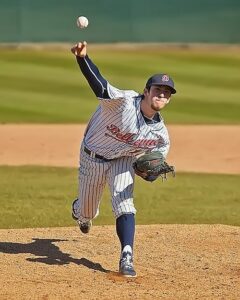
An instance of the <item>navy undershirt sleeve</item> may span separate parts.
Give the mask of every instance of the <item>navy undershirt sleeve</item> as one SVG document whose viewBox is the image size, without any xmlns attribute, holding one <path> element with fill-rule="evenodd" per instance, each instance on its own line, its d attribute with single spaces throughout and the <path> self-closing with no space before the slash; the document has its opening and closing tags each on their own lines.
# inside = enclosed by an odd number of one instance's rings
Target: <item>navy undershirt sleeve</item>
<svg viewBox="0 0 240 300">
<path fill-rule="evenodd" d="M 100 98 L 106 99 L 110 98 L 108 93 L 107 90 L 107 81 L 108 80 L 104 79 L 96 65 L 92 62 L 88 56 L 87 54 L 85 57 L 82 57 L 76 56 L 77 61 L 82 73 L 87 80 L 91 88 L 97 97 Z"/>
</svg>

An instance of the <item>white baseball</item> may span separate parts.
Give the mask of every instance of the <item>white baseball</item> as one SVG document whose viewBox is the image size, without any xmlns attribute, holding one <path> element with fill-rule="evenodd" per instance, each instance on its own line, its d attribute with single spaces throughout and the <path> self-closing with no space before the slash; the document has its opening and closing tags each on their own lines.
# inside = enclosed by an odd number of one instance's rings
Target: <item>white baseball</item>
<svg viewBox="0 0 240 300">
<path fill-rule="evenodd" d="M 77 18 L 77 26 L 80 28 L 86 28 L 88 26 L 89 22 L 87 18 L 83 16 L 81 16 Z"/>
</svg>

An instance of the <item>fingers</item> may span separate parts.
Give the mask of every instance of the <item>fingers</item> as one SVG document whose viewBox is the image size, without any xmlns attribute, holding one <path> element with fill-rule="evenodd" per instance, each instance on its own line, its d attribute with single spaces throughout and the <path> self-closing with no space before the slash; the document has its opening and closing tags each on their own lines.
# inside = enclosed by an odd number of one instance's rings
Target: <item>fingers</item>
<svg viewBox="0 0 240 300">
<path fill-rule="evenodd" d="M 75 55 L 76 55 L 76 44 L 75 46 L 71 48 L 71 52 Z"/>
<path fill-rule="evenodd" d="M 85 57 L 87 52 L 87 43 L 85 40 L 84 42 L 80 42 L 76 44 L 76 45 L 71 48 L 71 52 L 76 56 Z"/>
</svg>

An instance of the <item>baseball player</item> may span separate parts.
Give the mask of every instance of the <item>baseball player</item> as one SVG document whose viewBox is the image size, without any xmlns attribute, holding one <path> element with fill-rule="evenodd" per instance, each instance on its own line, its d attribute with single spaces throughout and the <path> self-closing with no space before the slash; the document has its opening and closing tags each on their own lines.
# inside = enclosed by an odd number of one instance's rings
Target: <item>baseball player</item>
<svg viewBox="0 0 240 300">
<path fill-rule="evenodd" d="M 116 230 L 121 246 L 121 251 L 119 265 L 119 271 L 123 276 L 130 277 L 136 276 L 133 264 L 133 249 L 135 230 L 135 217 L 136 211 L 133 201 L 134 178 L 135 174 L 132 165 L 138 155 L 158 150 L 166 157 L 170 146 L 168 131 L 159 112 L 169 103 L 172 94 L 176 93 L 173 80 L 166 74 L 156 74 L 149 78 L 142 94 L 131 90 L 121 90 L 111 85 L 101 74 L 99 70 L 87 54 L 87 42 L 78 42 L 71 50 L 76 57 L 77 62 L 91 89 L 99 100 L 99 104 L 86 129 L 80 151 L 79 186 L 78 198 L 72 203 L 72 216 L 77 222 L 82 233 L 88 233 L 92 224 L 92 220 L 99 214 L 99 205 L 105 185 L 108 184 L 111 194 L 112 210 L 116 219 Z"/>
</svg>

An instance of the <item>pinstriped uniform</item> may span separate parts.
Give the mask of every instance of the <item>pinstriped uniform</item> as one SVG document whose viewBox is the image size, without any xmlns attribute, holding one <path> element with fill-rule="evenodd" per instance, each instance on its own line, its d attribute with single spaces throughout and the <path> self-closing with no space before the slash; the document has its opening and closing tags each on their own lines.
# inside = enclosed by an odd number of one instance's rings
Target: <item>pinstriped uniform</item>
<svg viewBox="0 0 240 300">
<path fill-rule="evenodd" d="M 135 213 L 136 211 L 133 204 L 133 197 L 132 199 L 134 177 L 133 170 L 128 166 L 132 164 L 133 158 L 131 157 L 124 157 L 115 159 L 108 162 L 104 162 L 100 159 L 88 157 L 90 156 L 84 152 L 82 146 L 80 154 L 81 155 L 79 173 L 79 179 L 80 183 L 79 188 L 79 197 L 80 201 L 78 201 L 80 216 L 87 219 L 91 219 L 97 216 L 99 205 L 103 190 L 106 184 L 109 186 L 112 197 L 112 209 L 116 217 L 118 217 L 124 213 Z"/>
<path fill-rule="evenodd" d="M 78 213 L 79 220 L 92 219 L 98 215 L 99 205 L 103 190 L 106 184 L 109 186 L 112 200 L 112 209 L 116 218 L 123 214 L 136 213 L 133 201 L 134 173 L 132 164 L 135 159 L 136 155 L 151 151 L 161 151 L 166 158 L 170 145 L 168 132 L 162 119 L 158 122 L 151 124 L 147 124 L 140 109 L 140 103 L 143 97 L 134 91 L 120 90 L 107 83 L 107 91 L 110 98 L 99 98 L 100 102 L 86 129 L 80 153 L 79 180 L 79 191 L 78 200 L 75 204 L 75 209 Z M 103 160 L 90 155 L 84 151 L 85 147 L 94 153 L 100 155 L 109 161 Z"/>
<path fill-rule="evenodd" d="M 153 150 L 159 150 L 166 156 L 168 152 L 170 143 L 167 129 L 162 120 L 159 122 L 149 125 L 147 125 L 140 110 L 141 95 L 133 91 L 121 91 L 108 84 L 108 92 L 112 99 L 101 99 L 100 104 L 90 121 L 85 133 L 84 144 L 92 151 L 103 156 L 108 159 L 111 159 L 123 156 L 130 156 Z"/>
</svg>

